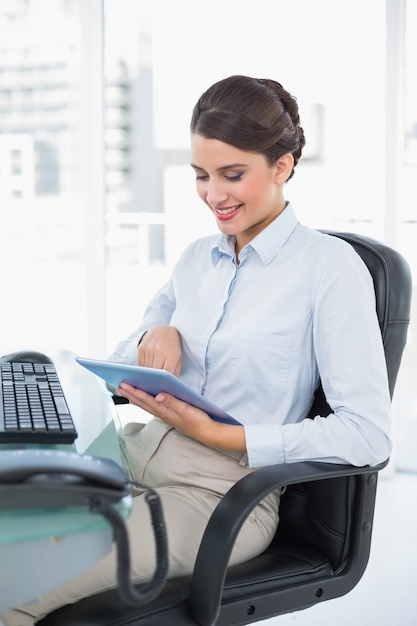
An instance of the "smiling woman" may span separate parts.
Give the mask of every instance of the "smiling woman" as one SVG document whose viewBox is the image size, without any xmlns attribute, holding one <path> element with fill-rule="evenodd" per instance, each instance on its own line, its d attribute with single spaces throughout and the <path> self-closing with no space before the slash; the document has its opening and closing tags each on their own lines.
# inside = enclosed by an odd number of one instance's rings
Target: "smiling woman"
<svg viewBox="0 0 417 626">
<path fill-rule="evenodd" d="M 194 109 L 191 124 L 193 166 L 197 173 L 197 192 L 213 214 L 220 233 L 203 237 L 188 245 L 173 268 L 171 279 L 151 299 L 139 328 L 117 345 L 110 361 L 167 370 L 231 415 L 238 423 L 223 423 L 213 420 L 207 412 L 164 392 L 155 396 L 122 381 L 116 392 L 153 416 L 145 425 L 136 423 L 126 426 L 126 444 L 134 480 L 156 489 L 160 497 L 166 522 L 170 561 L 168 576 L 191 574 L 206 523 L 224 494 L 239 480 L 264 465 L 311 460 L 370 466 L 386 460 L 390 453 L 390 401 L 384 353 L 376 312 L 373 284 L 367 269 L 350 244 L 299 224 L 293 206 L 284 197 L 284 185 L 292 175 L 305 141 L 295 101 L 278 82 L 238 75 L 220 80 L 201 96 Z M 115 557 L 114 553 L 59 589 L 45 595 L 38 603 L 2 615 L 6 626 L 21 626 L 22 613 L 28 626 L 54 608 L 115 586 Z M 243 563 L 264 551 L 276 533 L 281 492 L 274 492 L 257 505 L 242 527 L 230 563 Z M 134 497 L 132 514 L 127 523 L 131 539 L 133 579 L 137 583 L 149 580 L 155 568 L 152 529 L 143 492 Z M 307 418 L 320 379 L 332 413 Z M 246 124 L 252 136 L 250 150 L 240 147 Z M 212 132 L 202 121 L 210 119 L 213 109 L 217 121 Z M 239 96 L 245 94 L 245 116 Z M 234 128 L 236 116 L 240 116 L 239 129 Z"/>
<path fill-rule="evenodd" d="M 311 332 L 294 313 L 312 314 L 310 302 L 293 293 L 294 277 L 305 280 L 304 293 L 313 288 L 312 268 L 317 260 L 312 239 L 298 240 L 304 254 L 286 256 L 294 230 L 307 234 L 296 218 L 310 227 L 353 231 L 386 240 L 400 250 L 416 268 L 416 194 L 414 45 L 409 44 L 405 75 L 403 63 L 403 29 L 406 24 L 408 42 L 417 42 L 415 4 L 401 0 L 335 2 L 331 0 L 258 0 L 255 7 L 240 0 L 213 0 L 203 16 L 191 9 L 190 0 L 162 0 L 133 3 L 129 0 L 37 1 L 10 0 L 0 12 L 0 250 L 6 306 L 2 309 L 2 352 L 33 344 L 47 352 L 63 346 L 98 358 L 134 327 L 151 302 L 138 333 L 160 323 L 158 335 L 151 330 L 139 358 L 153 359 L 158 337 L 179 347 L 168 361 L 188 382 L 234 412 L 244 419 L 259 412 L 258 395 L 263 395 L 267 424 L 245 423 L 245 442 L 253 467 L 277 456 L 276 442 L 283 440 L 289 460 L 305 453 L 304 438 L 314 442 L 307 429 L 319 427 L 295 423 L 316 380 L 316 365 Z M 189 150 L 189 113 L 201 91 L 224 76 L 240 74 L 278 77 L 297 97 L 308 142 L 289 186 L 283 185 L 291 201 L 284 210 L 272 182 L 278 160 L 297 156 L 290 144 L 272 162 L 257 151 L 260 146 L 238 143 L 239 125 L 227 126 L 229 135 L 210 135 L 224 116 L 194 135 L 192 160 L 205 208 L 195 197 Z M 391 464 L 416 471 L 416 352 L 412 332 L 396 394 L 397 456 Z M 263 174 L 261 189 L 271 191 L 261 208 L 253 199 L 247 180 L 258 166 Z M 137 362 L 137 332 L 118 346 L 114 359 Z M 348 329 L 355 315 L 343 310 L 344 294 L 340 284 L 340 266 L 334 265 L 335 298 L 340 291 L 340 313 Z M 407 78 L 408 111 L 406 143 L 400 103 L 403 77 Z M 285 332 L 277 331 L 271 285 L 279 289 L 284 303 L 278 310 Z M 290 366 L 301 349 L 308 371 L 293 371 Z M 82 160 L 88 161 L 90 175 L 79 185 L 79 169 Z M 284 262 L 278 276 L 274 275 L 274 250 L 279 250 Z M 269 223 L 262 211 L 265 206 L 278 210 L 276 219 Z M 214 232 L 222 239 L 200 240 L 189 249 L 190 242 Z M 367 294 L 366 281 L 357 267 L 359 287 Z M 283 391 L 298 383 L 298 395 L 286 396 Z M 408 144 L 407 163 L 403 169 L 403 143 Z M 249 136 L 258 127 L 246 119 Z M 171 313 L 176 299 L 187 304 Z M 78 159 L 80 135 L 85 159 Z M 151 406 L 156 412 L 168 409 L 161 403 Z M 224 149 L 214 160 L 214 145 Z M 269 395 L 269 389 L 280 390 L 279 398 Z M 326 314 L 325 300 L 320 300 L 320 313 Z M 386 442 L 382 434 L 377 447 L 383 449 Z M 370 155 L 364 160 L 364 137 Z M 277 374 L 273 382 L 267 377 L 272 369 Z M 77 90 L 84 71 L 81 98 Z M 151 299 L 158 285 L 162 288 L 156 299 Z M 205 430 L 204 415 L 199 414 L 200 426 Z M 240 107 L 238 121 L 248 112 Z M 40 184 L 34 185 L 35 165 Z M 172 279 L 164 286 L 181 257 Z M 266 441 L 266 452 L 257 446 Z M 302 432 L 300 439 L 288 434 Z"/>
</svg>

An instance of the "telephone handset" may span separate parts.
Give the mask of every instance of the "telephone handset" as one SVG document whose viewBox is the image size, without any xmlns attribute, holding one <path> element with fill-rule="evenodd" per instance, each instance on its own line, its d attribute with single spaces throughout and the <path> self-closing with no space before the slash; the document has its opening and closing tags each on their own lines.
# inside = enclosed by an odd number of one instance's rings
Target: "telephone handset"
<svg viewBox="0 0 417 626">
<path fill-rule="evenodd" d="M 113 536 L 117 549 L 117 581 L 120 595 L 125 602 L 132 605 L 142 605 L 151 602 L 159 595 L 165 584 L 168 571 L 168 552 L 166 531 L 162 507 L 159 496 L 153 489 L 145 488 L 145 498 L 148 504 L 155 538 L 157 564 L 152 579 L 139 590 L 133 587 L 130 580 L 130 563 L 129 540 L 124 520 L 111 503 L 131 494 L 131 485 L 126 480 L 122 469 L 112 460 L 106 458 L 54 450 L 26 449 L 24 450 L 8 450 L 0 452 L 0 510 L 21 509 L 38 509 L 87 505 L 93 514 L 99 514 L 107 520 L 113 529 Z"/>
<path fill-rule="evenodd" d="M 24 509 L 61 507 L 79 505 L 88 505 L 92 495 L 102 495 L 112 502 L 118 501 L 131 492 L 123 472 L 119 465 L 110 459 L 71 452 L 56 450 L 35 449 L 3 450 L 0 455 L 0 510 L 9 509 Z"/>
</svg>

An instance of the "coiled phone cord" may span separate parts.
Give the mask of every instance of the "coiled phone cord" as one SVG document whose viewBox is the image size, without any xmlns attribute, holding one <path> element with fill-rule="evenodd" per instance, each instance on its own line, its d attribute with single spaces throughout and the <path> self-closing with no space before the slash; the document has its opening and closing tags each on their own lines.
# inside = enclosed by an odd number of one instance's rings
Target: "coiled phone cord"
<svg viewBox="0 0 417 626">
<path fill-rule="evenodd" d="M 130 559 L 129 538 L 124 519 L 117 510 L 102 497 L 93 496 L 90 501 L 90 508 L 92 512 L 100 514 L 111 524 L 117 552 L 117 580 L 119 593 L 123 601 L 130 605 L 143 605 L 151 602 L 160 594 L 166 582 L 168 571 L 168 551 L 167 536 L 162 507 L 159 496 L 153 489 L 147 488 L 144 496 L 147 502 L 150 512 L 155 541 L 156 553 L 156 567 L 152 579 L 139 590 L 133 587 L 130 577 L 130 569 L 131 563 Z"/>
</svg>

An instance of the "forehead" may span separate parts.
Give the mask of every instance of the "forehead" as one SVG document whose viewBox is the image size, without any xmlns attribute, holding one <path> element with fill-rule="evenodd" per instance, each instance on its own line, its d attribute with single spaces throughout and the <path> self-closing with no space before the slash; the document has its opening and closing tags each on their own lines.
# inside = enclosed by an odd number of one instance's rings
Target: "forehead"
<svg viewBox="0 0 417 626">
<path fill-rule="evenodd" d="M 191 147 L 192 165 L 198 168 L 205 169 L 217 169 L 226 167 L 229 165 L 236 165 L 249 166 L 255 163 L 266 163 L 264 156 L 257 153 L 242 150 L 231 145 L 216 139 L 209 139 L 199 134 L 193 134 L 191 140 Z"/>
</svg>

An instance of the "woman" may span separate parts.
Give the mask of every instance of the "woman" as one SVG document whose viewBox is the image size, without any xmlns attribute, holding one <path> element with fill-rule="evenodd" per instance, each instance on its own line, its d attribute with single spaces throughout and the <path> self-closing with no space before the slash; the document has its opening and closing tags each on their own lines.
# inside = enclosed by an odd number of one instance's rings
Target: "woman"
<svg viewBox="0 0 417 626">
<path fill-rule="evenodd" d="M 277 82 L 234 75 L 213 85 L 201 97 L 194 108 L 191 124 L 192 167 L 196 175 L 197 193 L 215 217 L 220 234 L 199 239 L 186 249 L 174 269 L 171 280 L 152 298 L 140 327 L 116 347 L 111 360 L 169 370 L 233 415 L 242 426 L 218 423 L 203 412 L 165 393 L 154 397 L 123 383 L 118 393 L 155 416 L 147 425 L 133 424 L 127 428 L 127 440 L 134 479 L 157 488 L 164 510 L 170 554 L 170 576 L 191 572 L 200 540 L 209 516 L 225 492 L 242 477 L 262 465 L 310 460 L 370 465 L 383 461 L 390 455 L 390 401 L 381 337 L 376 317 L 372 281 L 360 258 L 347 243 L 299 225 L 292 207 L 284 198 L 284 185 L 292 176 L 305 142 L 295 99 Z M 3 615 L 6 626 L 32 626 L 39 617 L 54 608 L 115 585 L 115 562 L 113 553 L 84 574 L 43 598 L 39 603 Z M 234 564 L 250 559 L 265 549 L 276 531 L 280 494 L 274 492 L 255 509 L 243 527 L 231 558 Z M 154 545 L 144 498 L 137 496 L 129 523 L 134 581 L 148 581 L 154 570 Z M 305 420 L 320 379 L 333 413 Z"/>
</svg>

